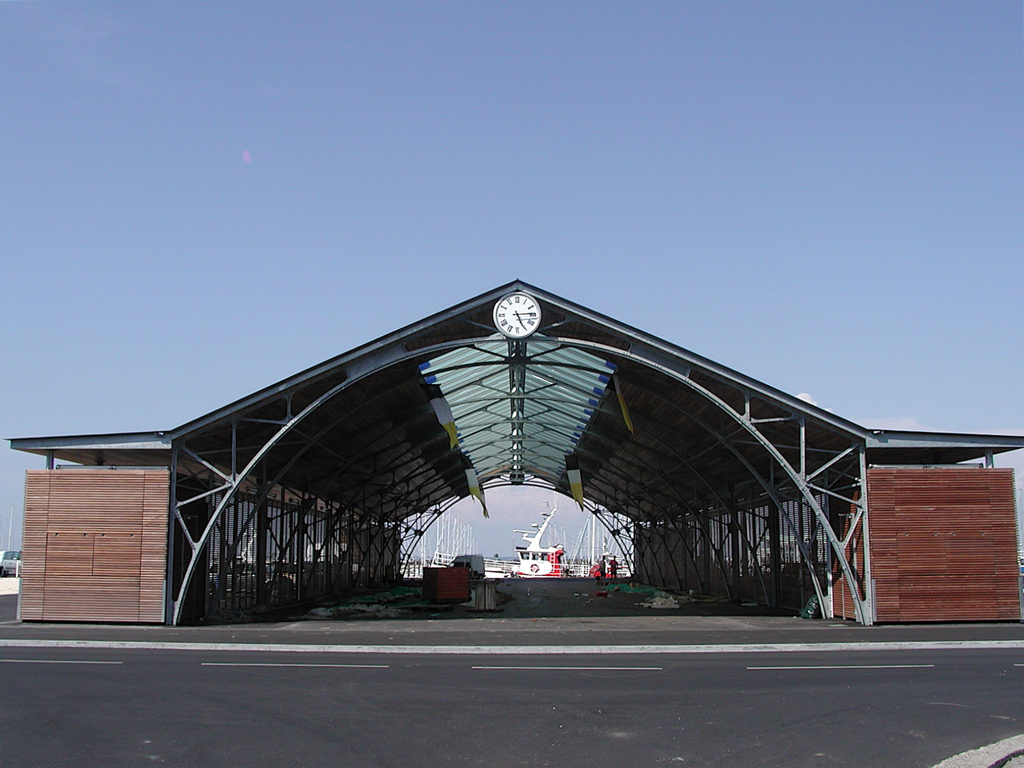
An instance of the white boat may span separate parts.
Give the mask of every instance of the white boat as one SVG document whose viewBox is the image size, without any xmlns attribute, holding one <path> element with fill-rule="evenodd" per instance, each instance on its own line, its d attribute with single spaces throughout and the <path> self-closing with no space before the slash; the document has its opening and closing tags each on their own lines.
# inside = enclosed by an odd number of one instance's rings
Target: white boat
<svg viewBox="0 0 1024 768">
<path fill-rule="evenodd" d="M 607 542 L 601 542 L 595 551 L 599 554 L 588 557 L 583 553 L 587 537 L 586 527 L 582 530 L 571 555 L 559 544 L 543 547 L 542 539 L 558 507 L 552 505 L 547 512 L 542 512 L 543 524 L 531 524 L 531 530 L 514 530 L 521 535 L 527 546 L 516 546 L 516 560 L 485 559 L 486 577 L 491 578 L 523 577 L 527 578 L 592 577 L 592 567 L 596 562 L 612 560 L 613 556 L 608 550 Z M 617 559 L 617 576 L 624 577 L 630 575 L 629 569 L 623 565 L 624 558 Z M 591 522 L 589 540 L 596 543 L 596 520 Z M 595 549 L 595 544 L 591 544 L 591 550 Z"/>
<path fill-rule="evenodd" d="M 618 559 L 618 576 L 625 577 L 630 575 L 626 558 L 619 555 L 606 539 L 599 541 L 597 521 L 595 517 L 581 530 L 570 553 L 560 545 L 542 546 L 542 540 L 557 509 L 556 503 L 548 506 L 548 511 L 540 513 L 544 522 L 531 524 L 531 530 L 514 530 L 522 536 L 525 546 L 516 546 L 516 559 L 483 558 L 485 578 L 497 579 L 520 577 L 531 578 L 590 577 L 592 566 L 602 558 L 609 560 L 614 554 Z M 437 527 L 437 538 L 433 555 L 429 557 L 424 540 L 420 539 L 420 555 L 418 559 L 409 559 L 403 565 L 403 576 L 412 579 L 421 578 L 423 566 L 450 567 L 456 559 L 454 552 L 471 552 L 477 548 L 471 526 L 463 524 L 458 520 L 442 517 Z"/>
<path fill-rule="evenodd" d="M 515 530 L 514 532 L 522 534 L 522 539 L 527 542 L 527 547 L 517 546 L 516 553 L 518 560 L 518 568 L 515 575 L 521 577 L 533 578 L 548 577 L 561 577 L 565 575 L 563 567 L 565 552 L 560 543 L 553 546 L 545 547 L 541 545 L 542 538 L 558 507 L 553 507 L 547 512 L 541 513 L 544 521 L 542 525 L 532 524 L 532 530 Z"/>
</svg>

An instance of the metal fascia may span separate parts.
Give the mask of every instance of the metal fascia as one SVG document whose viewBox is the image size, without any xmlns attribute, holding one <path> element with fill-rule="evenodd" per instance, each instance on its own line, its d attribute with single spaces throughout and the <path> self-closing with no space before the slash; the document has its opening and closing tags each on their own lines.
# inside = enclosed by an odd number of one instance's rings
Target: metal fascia
<svg viewBox="0 0 1024 768">
<path fill-rule="evenodd" d="M 1024 436 L 1013 436 L 951 433 L 875 430 L 866 435 L 866 445 L 867 449 L 906 448 L 958 448 L 997 451 L 1001 452 L 1024 448 Z"/>
<path fill-rule="evenodd" d="M 34 452 L 50 450 L 169 450 L 172 444 L 170 433 L 164 432 L 143 432 L 141 433 L 118 433 L 91 435 L 15 438 L 9 439 L 12 449 L 28 452 Z"/>
</svg>

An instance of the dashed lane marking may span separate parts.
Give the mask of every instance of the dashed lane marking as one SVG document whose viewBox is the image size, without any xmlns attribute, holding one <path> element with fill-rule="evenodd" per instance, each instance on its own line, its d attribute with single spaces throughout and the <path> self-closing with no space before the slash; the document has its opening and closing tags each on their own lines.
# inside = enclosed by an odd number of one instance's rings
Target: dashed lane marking
<svg viewBox="0 0 1024 768">
<path fill-rule="evenodd" d="M 779 666 L 748 666 L 747 670 L 835 670 L 858 669 L 898 669 L 921 668 L 934 668 L 935 664 L 890 664 L 888 665 L 801 665 Z"/>
<path fill-rule="evenodd" d="M 203 662 L 200 666 L 217 667 L 287 667 L 310 668 L 337 668 L 360 669 L 387 669 L 390 665 L 358 664 L 327 664 L 305 663 L 256 663 L 234 662 Z"/>
<path fill-rule="evenodd" d="M 122 661 L 77 660 L 30 659 L 0 659 L 0 663 L 20 663 L 43 664 L 81 664 L 104 665 L 122 665 Z"/>
<path fill-rule="evenodd" d="M 552 670 L 575 671 L 662 671 L 664 667 L 623 667 L 601 666 L 525 666 L 503 665 L 478 665 L 471 668 L 477 670 L 537 670 L 548 671 Z"/>
</svg>

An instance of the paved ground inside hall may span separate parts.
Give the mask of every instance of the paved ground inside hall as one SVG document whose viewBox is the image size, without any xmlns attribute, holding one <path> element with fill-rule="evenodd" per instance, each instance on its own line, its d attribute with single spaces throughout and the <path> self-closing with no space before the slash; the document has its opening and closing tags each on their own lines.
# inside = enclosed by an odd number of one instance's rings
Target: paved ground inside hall
<svg viewBox="0 0 1024 768">
<path fill-rule="evenodd" d="M 722 599 L 658 589 L 621 579 L 597 583 L 593 578 L 515 578 L 497 581 L 497 608 L 492 611 L 478 611 L 468 604 L 424 606 L 418 597 L 392 603 L 382 602 L 379 607 L 389 609 L 382 613 L 378 611 L 347 613 L 343 610 L 337 612 L 339 620 L 358 621 L 378 618 L 439 619 L 463 619 L 489 616 L 513 619 L 571 618 L 676 615 L 703 616 L 737 616 L 792 615 L 792 611 L 777 611 L 753 604 L 742 605 Z M 297 619 L 303 615 L 292 611 L 288 618 Z M 330 613 L 330 602 L 327 609 L 316 613 Z M 371 594 L 359 599 L 370 599 Z"/>
</svg>

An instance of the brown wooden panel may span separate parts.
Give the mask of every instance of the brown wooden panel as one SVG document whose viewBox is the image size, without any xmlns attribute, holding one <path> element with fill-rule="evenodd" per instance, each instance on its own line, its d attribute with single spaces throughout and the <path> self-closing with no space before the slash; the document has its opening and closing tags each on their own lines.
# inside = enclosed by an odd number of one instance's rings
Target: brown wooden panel
<svg viewBox="0 0 1024 768">
<path fill-rule="evenodd" d="M 19 603 L 19 617 L 27 621 L 43 619 L 43 579 L 45 572 L 46 537 L 49 501 L 49 481 L 51 472 L 41 471 L 26 471 L 22 551 L 22 576 Z"/>
<path fill-rule="evenodd" d="M 94 536 L 92 576 L 130 576 L 138 578 L 141 574 L 141 542 L 142 538 L 141 533 L 120 533 L 114 534 L 102 533 Z"/>
<path fill-rule="evenodd" d="M 80 577 L 92 575 L 94 542 L 92 535 L 86 531 L 48 531 L 46 539 L 46 556 L 47 564 L 45 576 L 67 576 Z"/>
<path fill-rule="evenodd" d="M 139 622 L 163 622 L 164 616 L 169 504 L 169 473 L 147 473 L 145 480 L 140 562 Z"/>
<path fill-rule="evenodd" d="M 163 618 L 169 483 L 167 470 L 76 470 L 26 472 L 25 532 L 23 558 L 26 566 L 22 589 L 22 620 L 129 622 L 161 622 Z"/>
<path fill-rule="evenodd" d="M 1012 469 L 950 468 L 903 468 L 871 469 L 868 473 L 871 570 L 876 589 L 876 615 L 878 622 L 1020 620 L 1016 517 Z"/>
<path fill-rule="evenodd" d="M 139 610 L 138 599 L 139 579 L 130 577 L 110 577 L 98 579 L 86 579 L 54 576 L 47 579 L 44 603 L 44 617 L 48 621 L 135 622 L 139 622 Z"/>
</svg>

